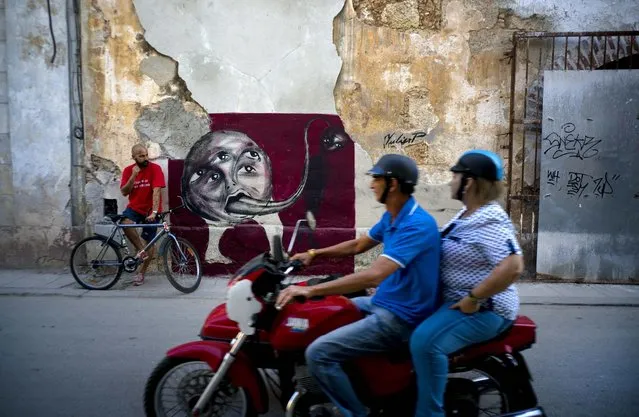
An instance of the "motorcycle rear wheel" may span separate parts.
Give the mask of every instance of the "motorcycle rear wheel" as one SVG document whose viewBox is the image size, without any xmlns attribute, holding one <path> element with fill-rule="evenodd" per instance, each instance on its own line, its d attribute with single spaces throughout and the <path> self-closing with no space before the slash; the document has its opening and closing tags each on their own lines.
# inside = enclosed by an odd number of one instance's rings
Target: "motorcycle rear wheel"
<svg viewBox="0 0 639 417">
<path fill-rule="evenodd" d="M 190 359 L 170 358 L 166 357 L 158 364 L 147 381 L 144 394 L 144 409 L 147 417 L 190 417 L 192 410 L 214 373 L 205 362 Z M 246 391 L 242 388 L 236 387 L 225 378 L 212 397 L 210 402 L 201 415 L 203 417 L 255 417 L 254 408 Z"/>
<path fill-rule="evenodd" d="M 501 385 L 496 376 L 484 370 L 474 370 L 458 374 L 454 374 L 448 378 L 445 395 L 444 406 L 446 412 L 446 416 L 463 417 L 482 417 L 497 416 L 510 411 L 510 400 L 508 394 Z"/>
</svg>

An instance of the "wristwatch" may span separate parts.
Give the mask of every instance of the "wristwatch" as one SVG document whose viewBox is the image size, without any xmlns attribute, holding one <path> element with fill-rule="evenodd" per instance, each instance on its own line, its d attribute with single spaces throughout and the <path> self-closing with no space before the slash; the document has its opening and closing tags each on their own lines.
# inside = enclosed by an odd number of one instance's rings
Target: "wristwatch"
<svg viewBox="0 0 639 417">
<path fill-rule="evenodd" d="M 316 256 L 316 252 L 315 249 L 310 249 L 306 252 L 313 258 Z"/>
</svg>

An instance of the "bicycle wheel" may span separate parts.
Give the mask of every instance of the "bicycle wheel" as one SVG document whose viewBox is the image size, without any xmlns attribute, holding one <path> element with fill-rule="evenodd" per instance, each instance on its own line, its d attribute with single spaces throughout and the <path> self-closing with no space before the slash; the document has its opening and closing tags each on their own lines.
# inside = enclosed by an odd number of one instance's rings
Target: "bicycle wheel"
<svg viewBox="0 0 639 417">
<path fill-rule="evenodd" d="M 70 259 L 70 269 L 75 280 L 83 287 L 90 290 L 106 290 L 112 287 L 119 279 L 123 271 L 122 256 L 118 247 L 112 242 L 107 241 L 106 237 L 96 236 L 92 236 L 84 239 L 77 243 L 72 251 Z"/>
<path fill-rule="evenodd" d="M 201 263 L 197 252 L 191 243 L 182 238 L 177 238 L 177 242 L 169 237 L 164 253 L 164 266 L 166 275 L 170 283 L 178 290 L 184 293 L 191 293 L 197 289 L 201 281 Z"/>
</svg>

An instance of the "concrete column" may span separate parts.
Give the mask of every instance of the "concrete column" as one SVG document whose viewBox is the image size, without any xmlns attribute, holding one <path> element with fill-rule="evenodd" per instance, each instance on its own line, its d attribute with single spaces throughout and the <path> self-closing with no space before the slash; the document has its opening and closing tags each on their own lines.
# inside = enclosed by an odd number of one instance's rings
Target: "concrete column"
<svg viewBox="0 0 639 417">
<path fill-rule="evenodd" d="M 14 226 L 14 205 L 11 145 L 9 132 L 8 101 L 7 70 L 6 55 L 6 26 L 5 7 L 4 0 L 0 0 L 0 226 Z"/>
<path fill-rule="evenodd" d="M 0 80 L 7 80 L 0 98 L 0 132 L 2 136 L 1 197 L 3 207 L 8 205 L 10 209 L 3 208 L 1 217 L 0 265 L 26 267 L 59 267 L 67 264 L 71 245 L 70 157 L 69 126 L 70 114 L 67 9 L 67 0 L 50 0 L 50 12 L 45 1 L 3 0 L 2 5 L 3 39 L 0 54 Z"/>
</svg>

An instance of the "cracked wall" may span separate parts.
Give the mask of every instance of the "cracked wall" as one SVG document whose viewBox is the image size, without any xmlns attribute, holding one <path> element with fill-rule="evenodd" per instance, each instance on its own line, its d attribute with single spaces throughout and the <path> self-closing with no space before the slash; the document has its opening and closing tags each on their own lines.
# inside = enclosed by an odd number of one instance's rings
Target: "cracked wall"
<svg viewBox="0 0 639 417">
<path fill-rule="evenodd" d="M 73 242 L 70 215 L 70 195 L 69 188 L 70 172 L 68 60 L 67 49 L 66 2 L 62 0 L 51 0 L 51 18 L 55 40 L 55 48 L 50 32 L 47 6 L 44 0 L 0 1 L 0 28 L 1 34 L 0 63 L 0 90 L 2 94 L 0 109 L 1 150 L 0 163 L 0 253 L 0 265 L 19 267 L 57 267 L 64 265 Z"/>
<path fill-rule="evenodd" d="M 382 153 L 402 152 L 418 160 L 423 184 L 418 187 L 417 198 L 442 224 L 459 206 L 450 200 L 447 185 L 449 167 L 464 149 L 480 147 L 499 151 L 508 130 L 509 82 L 510 67 L 508 57 L 513 32 L 521 30 L 615 30 L 632 28 L 639 20 L 630 0 L 620 2 L 614 11 L 595 0 L 575 8 L 577 0 L 566 2 L 539 1 L 439 0 L 355 0 L 273 1 L 267 6 L 249 0 L 235 1 L 231 7 L 222 1 L 164 1 L 161 8 L 151 0 L 83 0 L 83 43 L 85 98 L 88 225 L 101 219 L 103 199 L 117 199 L 120 211 L 127 203 L 119 194 L 119 171 L 130 162 L 130 148 L 136 142 L 148 143 L 151 155 L 167 169 L 167 159 L 184 159 L 191 145 L 209 129 L 209 114 L 240 113 L 316 113 L 337 115 L 356 144 L 353 165 L 355 180 L 355 226 L 360 232 L 371 226 L 381 212 L 381 206 L 372 200 L 364 172 Z M 364 265 L 371 257 L 359 260 Z"/>
</svg>

